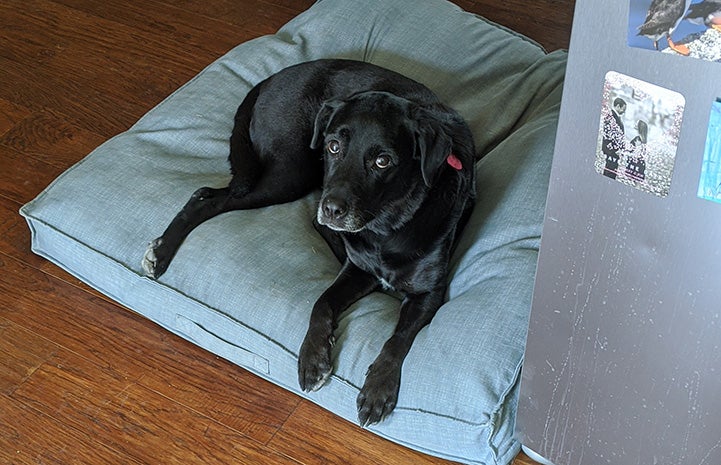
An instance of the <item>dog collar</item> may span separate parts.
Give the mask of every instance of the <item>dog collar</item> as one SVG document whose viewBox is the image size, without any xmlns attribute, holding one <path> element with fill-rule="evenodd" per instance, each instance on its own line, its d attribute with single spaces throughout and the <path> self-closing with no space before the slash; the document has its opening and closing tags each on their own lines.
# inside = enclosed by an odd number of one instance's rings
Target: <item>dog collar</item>
<svg viewBox="0 0 721 465">
<path fill-rule="evenodd" d="M 462 170 L 462 163 L 459 158 L 452 153 L 450 153 L 447 158 L 446 161 L 451 167 L 458 171 Z"/>
</svg>

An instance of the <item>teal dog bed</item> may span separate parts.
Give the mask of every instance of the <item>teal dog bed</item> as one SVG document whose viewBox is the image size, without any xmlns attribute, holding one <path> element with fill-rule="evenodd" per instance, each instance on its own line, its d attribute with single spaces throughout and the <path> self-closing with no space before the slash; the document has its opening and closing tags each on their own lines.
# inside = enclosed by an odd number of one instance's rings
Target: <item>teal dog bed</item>
<svg viewBox="0 0 721 465">
<path fill-rule="evenodd" d="M 564 52 L 547 54 L 532 41 L 440 0 L 321 0 L 275 33 L 235 47 L 139 120 L 132 128 L 108 141 L 62 175 L 21 211 L 32 230 L 33 250 L 119 302 L 181 336 L 355 423 L 355 402 L 365 371 L 395 327 L 399 304 L 394 296 L 378 292 L 359 301 L 341 317 L 334 354 L 335 371 L 327 385 L 315 393 L 301 393 L 297 381 L 297 357 L 313 303 L 335 278 L 340 265 L 312 225 L 318 193 L 292 203 L 257 210 L 226 213 L 203 224 L 189 236 L 166 273 L 157 281 L 145 277 L 140 263 L 148 242 L 159 235 L 195 189 L 202 186 L 222 187 L 229 182 L 228 141 L 236 108 L 253 85 L 290 64 L 329 57 L 363 60 L 397 71 L 427 85 L 467 119 L 483 158 L 477 165 L 477 205 L 452 260 L 447 300 L 431 324 L 419 334 L 404 364 L 397 408 L 385 421 L 369 428 L 373 432 L 417 450 L 469 464 L 509 464 L 519 449 L 514 433 L 518 379 L 523 353 L 566 57 Z"/>
</svg>

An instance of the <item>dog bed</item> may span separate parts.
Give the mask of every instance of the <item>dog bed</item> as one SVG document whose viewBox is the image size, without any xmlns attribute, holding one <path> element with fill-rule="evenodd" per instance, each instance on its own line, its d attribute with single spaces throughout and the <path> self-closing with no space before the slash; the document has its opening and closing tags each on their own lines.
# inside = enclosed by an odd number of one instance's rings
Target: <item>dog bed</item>
<svg viewBox="0 0 721 465">
<path fill-rule="evenodd" d="M 235 109 L 252 85 L 290 64 L 326 57 L 359 59 L 387 67 L 424 83 L 465 117 L 473 131 L 478 150 L 486 156 L 477 164 L 478 203 L 452 260 L 447 302 L 417 338 L 405 362 L 398 405 L 386 421 L 368 428 L 377 434 L 420 451 L 461 462 L 479 464 L 508 464 L 520 448 L 513 435 L 519 381 L 566 57 L 564 52 L 547 54 L 534 42 L 441 0 L 414 1 L 412 9 L 406 0 L 321 0 L 273 34 L 240 45 L 208 67 L 138 121 L 131 129 L 109 140 L 63 174 L 22 210 L 32 231 L 32 249 L 119 302 L 185 338 L 354 422 L 356 418 L 355 400 L 367 369 L 392 331 L 398 316 L 398 299 L 380 292 L 362 299 L 341 317 L 334 354 L 335 374 L 317 393 L 300 393 L 297 380 L 297 357 L 313 303 L 334 278 L 341 266 L 311 224 L 319 195 L 313 194 L 296 202 L 257 210 L 226 213 L 203 224 L 189 236 L 166 273 L 158 282 L 144 276 L 140 263 L 148 242 L 159 235 L 197 187 L 223 187 L 230 179 L 226 157 Z"/>
</svg>

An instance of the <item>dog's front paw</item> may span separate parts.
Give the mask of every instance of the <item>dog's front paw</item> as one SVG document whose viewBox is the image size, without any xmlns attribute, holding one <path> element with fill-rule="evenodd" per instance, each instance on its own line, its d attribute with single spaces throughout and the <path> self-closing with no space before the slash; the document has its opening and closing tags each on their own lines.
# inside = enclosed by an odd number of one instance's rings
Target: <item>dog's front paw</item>
<svg viewBox="0 0 721 465">
<path fill-rule="evenodd" d="M 164 253 L 163 242 L 162 238 L 157 238 L 149 244 L 143 257 L 141 264 L 142 268 L 146 275 L 157 279 L 159 277 L 165 272 L 170 263 L 171 257 Z"/>
<path fill-rule="evenodd" d="M 396 369 L 376 362 L 369 367 L 365 382 L 357 398 L 358 417 L 360 426 L 364 427 L 381 421 L 392 412 L 396 405 L 400 386 L 400 369 Z"/>
<path fill-rule="evenodd" d="M 333 343 L 333 337 L 325 338 L 318 338 L 312 337 L 309 332 L 306 336 L 300 350 L 298 365 L 298 376 L 301 389 L 306 392 L 317 391 L 325 384 L 332 373 L 331 351 Z"/>
</svg>

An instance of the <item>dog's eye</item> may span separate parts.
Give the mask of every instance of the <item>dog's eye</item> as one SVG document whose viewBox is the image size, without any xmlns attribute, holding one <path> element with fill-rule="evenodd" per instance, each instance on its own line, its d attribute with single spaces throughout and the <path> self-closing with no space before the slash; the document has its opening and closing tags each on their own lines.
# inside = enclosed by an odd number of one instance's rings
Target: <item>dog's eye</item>
<svg viewBox="0 0 721 465">
<path fill-rule="evenodd" d="M 391 164 L 392 161 L 390 156 L 384 154 L 380 154 L 376 159 L 375 162 L 376 167 L 383 169 L 388 168 Z"/>
<path fill-rule="evenodd" d="M 328 142 L 327 147 L 328 152 L 332 154 L 337 154 L 340 152 L 341 146 L 339 141 L 334 139 Z"/>
</svg>

